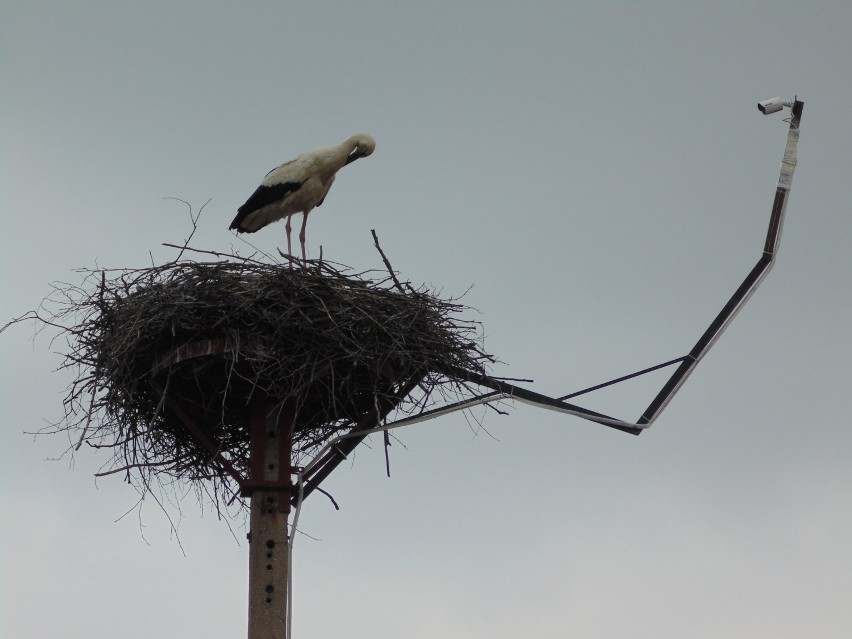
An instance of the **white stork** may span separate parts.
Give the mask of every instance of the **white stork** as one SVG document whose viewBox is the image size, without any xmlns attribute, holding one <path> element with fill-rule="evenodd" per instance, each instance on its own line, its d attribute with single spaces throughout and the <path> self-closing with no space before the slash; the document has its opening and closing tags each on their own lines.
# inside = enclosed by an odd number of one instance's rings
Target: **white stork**
<svg viewBox="0 0 852 639">
<path fill-rule="evenodd" d="M 316 207 L 321 205 L 333 182 L 337 171 L 359 158 L 369 156 L 375 150 L 375 141 L 369 134 L 354 134 L 337 146 L 319 148 L 301 155 L 269 172 L 256 190 L 240 208 L 229 228 L 241 233 L 253 233 L 271 223 L 286 217 L 288 254 L 291 254 L 291 216 L 300 212 L 304 214 L 300 235 L 300 240 L 303 260 L 306 260 L 305 231 L 308 215 Z"/>
</svg>

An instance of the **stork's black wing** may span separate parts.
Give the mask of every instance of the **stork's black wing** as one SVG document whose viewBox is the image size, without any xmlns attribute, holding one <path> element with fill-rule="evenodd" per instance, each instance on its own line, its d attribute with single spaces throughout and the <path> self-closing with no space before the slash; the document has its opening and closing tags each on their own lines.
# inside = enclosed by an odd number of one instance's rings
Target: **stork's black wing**
<svg viewBox="0 0 852 639">
<path fill-rule="evenodd" d="M 256 190 L 242 206 L 238 208 L 238 213 L 230 225 L 229 229 L 239 229 L 242 222 L 248 215 L 270 204 L 283 200 L 290 194 L 298 190 L 301 186 L 303 182 L 285 182 L 269 186 L 263 185 L 259 186 Z"/>
</svg>

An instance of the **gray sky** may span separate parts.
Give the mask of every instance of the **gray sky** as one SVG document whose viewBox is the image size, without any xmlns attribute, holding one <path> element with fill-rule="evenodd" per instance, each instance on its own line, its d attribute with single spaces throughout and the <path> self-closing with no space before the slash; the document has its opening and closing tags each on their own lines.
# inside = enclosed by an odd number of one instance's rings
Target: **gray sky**
<svg viewBox="0 0 852 639">
<path fill-rule="evenodd" d="M 207 205 L 193 244 L 212 250 L 247 249 L 226 227 L 267 170 L 299 153 L 365 130 L 377 138 L 377 153 L 345 170 L 308 227 L 309 251 L 361 269 L 382 267 L 369 233 L 375 227 L 393 264 L 407 278 L 465 298 L 485 326 L 487 349 L 505 362 L 495 373 L 535 378 L 538 391 L 562 394 L 685 354 L 760 256 L 787 129 L 782 116 L 761 117 L 754 104 L 775 95 L 806 101 L 797 167 L 778 266 L 649 433 L 637 438 L 572 418 L 521 406 L 486 418 L 487 435 L 455 416 L 400 432 L 388 481 L 380 448 L 361 449 L 325 483 L 343 509 L 316 495 L 305 504 L 295 551 L 295 637 L 586 637 L 796 638 L 846 636 L 852 626 L 852 435 L 849 425 L 852 216 L 850 210 L 852 4 L 838 2 L 659 3 L 305 3 L 27 2 L 0 6 L 0 209 L 3 219 L 2 317 L 35 308 L 54 280 L 74 281 L 77 266 L 139 266 L 174 255 L 160 243 L 180 241 L 190 228 L 185 208 L 165 196 Z M 104 458 L 91 451 L 51 463 L 66 445 L 62 438 L 23 435 L 61 416 L 66 377 L 46 336 L 34 340 L 28 325 L 0 335 L 2 410 L 0 453 L 3 524 L 2 636 L 21 638 L 239 637 L 245 635 L 247 556 L 244 534 L 185 500 L 178 544 L 155 503 L 128 514 L 138 496 L 118 478 L 92 479 Z M 628 419 L 636 419 L 664 379 L 658 376 L 589 397 L 583 405 Z M 283 245 L 280 223 L 250 238 L 265 251 Z"/>
</svg>

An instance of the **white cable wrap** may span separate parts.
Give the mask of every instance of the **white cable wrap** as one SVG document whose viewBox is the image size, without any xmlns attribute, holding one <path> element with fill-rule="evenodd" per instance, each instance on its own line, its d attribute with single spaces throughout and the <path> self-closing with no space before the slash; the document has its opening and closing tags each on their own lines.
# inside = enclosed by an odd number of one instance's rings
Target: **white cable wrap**
<svg viewBox="0 0 852 639">
<path fill-rule="evenodd" d="M 786 146 L 781 164 L 781 170 L 779 178 L 778 187 L 790 191 L 794 171 L 797 163 L 797 146 L 799 138 L 799 129 L 791 127 L 788 133 Z"/>
</svg>

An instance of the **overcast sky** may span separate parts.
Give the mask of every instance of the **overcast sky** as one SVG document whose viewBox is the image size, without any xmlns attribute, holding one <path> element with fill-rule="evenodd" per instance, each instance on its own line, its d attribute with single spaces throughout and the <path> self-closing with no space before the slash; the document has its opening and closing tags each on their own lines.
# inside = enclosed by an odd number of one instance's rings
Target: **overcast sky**
<svg viewBox="0 0 852 639">
<path fill-rule="evenodd" d="M 852 627 L 852 439 L 850 387 L 852 109 L 852 5 L 848 2 L 666 2 L 394 3 L 50 2 L 6 0 L 0 9 L 0 203 L 3 270 L 0 323 L 37 306 L 54 281 L 75 281 L 74 267 L 134 267 L 174 257 L 161 243 L 180 241 L 190 229 L 186 209 L 168 196 L 207 206 L 192 244 L 208 250 L 248 250 L 227 225 L 269 169 L 311 148 L 338 143 L 357 130 L 375 135 L 377 152 L 344 170 L 308 227 L 309 251 L 359 269 L 382 268 L 369 231 L 376 228 L 389 259 L 406 279 L 464 299 L 485 328 L 485 348 L 503 361 L 494 373 L 533 379 L 541 392 L 563 394 L 686 354 L 761 254 L 787 129 L 783 114 L 763 118 L 755 103 L 775 95 L 805 100 L 798 165 L 777 267 L 650 431 L 638 438 L 570 417 L 519 405 L 506 416 L 486 415 L 483 432 L 457 415 L 398 432 L 387 480 L 380 446 L 363 447 L 324 484 L 341 506 L 339 513 L 318 493 L 305 503 L 295 550 L 294 637 L 655 638 L 846 637 Z M 68 375 L 58 372 L 60 346 L 26 325 L 1 334 L 2 636 L 19 639 L 199 637 L 225 639 L 246 634 L 247 532 L 184 500 L 177 542 L 156 503 L 132 510 L 139 496 L 118 477 L 92 478 L 105 459 L 94 450 L 56 461 L 67 440 L 24 435 L 60 418 Z M 666 377 L 654 376 L 588 397 L 584 406 L 636 420 Z M 265 251 L 284 245 L 283 223 L 249 238 Z"/>
</svg>

